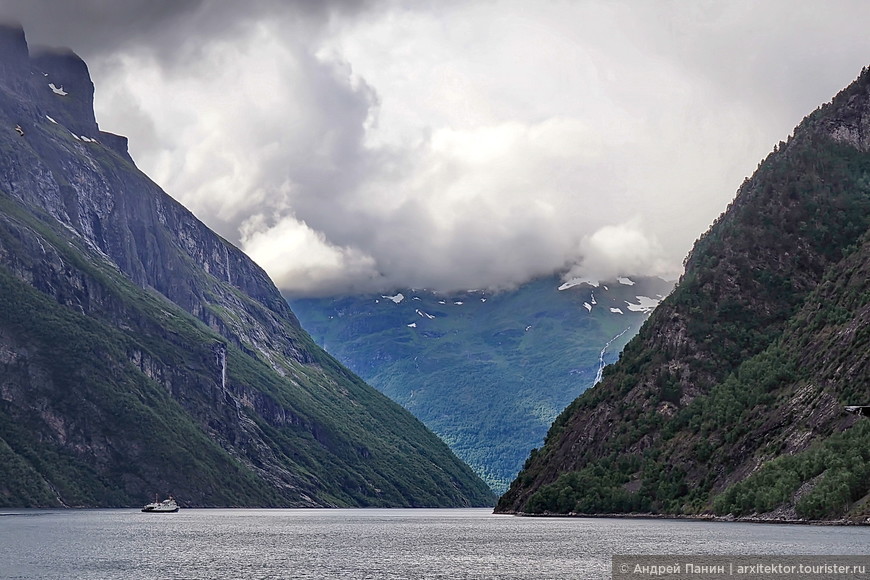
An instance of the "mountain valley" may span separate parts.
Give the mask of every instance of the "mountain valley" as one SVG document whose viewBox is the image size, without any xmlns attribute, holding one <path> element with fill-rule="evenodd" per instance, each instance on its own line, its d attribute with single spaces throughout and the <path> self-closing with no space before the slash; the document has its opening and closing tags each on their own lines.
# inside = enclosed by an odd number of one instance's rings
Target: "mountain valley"
<svg viewBox="0 0 870 580">
<path fill-rule="evenodd" d="M 656 304 L 669 292 L 673 284 L 657 278 L 625 277 L 606 283 L 562 280 L 554 275 L 537 279 L 511 290 L 443 293 L 404 289 L 389 294 L 292 300 L 291 307 L 317 343 L 382 392 L 405 407 L 435 432 L 497 492 L 504 492 L 532 448 L 540 445 L 549 425 L 569 402 L 594 383 L 604 364 L 615 361 L 623 345 L 635 334 Z"/>
</svg>

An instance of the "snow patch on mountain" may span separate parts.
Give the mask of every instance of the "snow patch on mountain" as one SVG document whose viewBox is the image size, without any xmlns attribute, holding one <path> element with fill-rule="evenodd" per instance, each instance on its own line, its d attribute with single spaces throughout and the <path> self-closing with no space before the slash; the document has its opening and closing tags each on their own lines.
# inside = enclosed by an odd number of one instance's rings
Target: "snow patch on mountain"
<svg viewBox="0 0 870 580">
<path fill-rule="evenodd" d="M 631 278 L 623 277 L 618 277 L 617 280 L 620 284 L 631 286 L 635 285 L 635 282 L 630 279 Z"/>
<path fill-rule="evenodd" d="M 382 298 L 390 300 L 396 304 L 400 303 L 404 300 L 405 296 L 400 292 L 393 296 L 382 295 L 381 298 Z"/>
<path fill-rule="evenodd" d="M 53 83 L 49 83 L 49 86 L 54 93 L 61 96 L 65 96 L 69 94 L 67 92 L 63 90 L 63 86 L 59 87 L 55 86 L 55 84 Z"/>
<path fill-rule="evenodd" d="M 625 313 L 621 310 L 623 309 L 611 307 L 610 310 L 611 313 L 619 314 L 623 315 Z"/>
<path fill-rule="evenodd" d="M 558 288 L 559 291 L 567 290 L 568 289 L 581 284 L 587 284 L 594 287 L 599 287 L 599 281 L 586 278 L 573 278 L 561 284 Z"/>
<path fill-rule="evenodd" d="M 435 318 L 435 316 L 427 313 L 419 309 L 418 308 L 415 312 L 420 316 L 431 320 Z"/>
<path fill-rule="evenodd" d="M 648 313 L 655 309 L 660 302 L 660 299 L 656 299 L 644 296 L 636 296 L 637 304 L 627 301 L 626 302 L 627 307 L 630 311 L 637 312 L 644 312 Z"/>
<path fill-rule="evenodd" d="M 590 303 L 586 302 L 585 301 L 583 305 L 590 313 L 592 310 L 592 306 Z"/>
</svg>

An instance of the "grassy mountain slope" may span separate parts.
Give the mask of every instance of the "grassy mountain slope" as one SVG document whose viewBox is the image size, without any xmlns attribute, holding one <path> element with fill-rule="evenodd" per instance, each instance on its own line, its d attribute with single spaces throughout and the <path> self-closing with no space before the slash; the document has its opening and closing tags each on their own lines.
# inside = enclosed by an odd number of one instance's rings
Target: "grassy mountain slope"
<svg viewBox="0 0 870 580">
<path fill-rule="evenodd" d="M 524 469 L 498 503 L 498 512 L 630 512 L 763 514 L 780 518 L 836 518 L 868 511 L 862 497 L 869 491 L 866 423 L 843 412 L 843 406 L 870 402 L 868 367 L 868 231 L 870 212 L 870 76 L 866 71 L 849 87 L 803 121 L 787 143 L 781 143 L 741 187 L 735 200 L 697 244 L 687 258 L 685 275 L 623 352 L 620 361 L 606 370 L 604 381 L 573 402 L 552 425 L 543 448 L 532 453 Z"/>
<path fill-rule="evenodd" d="M 291 301 L 292 307 L 317 342 L 379 390 L 409 410 L 436 433 L 494 489 L 502 493 L 521 467 L 530 449 L 539 445 L 558 412 L 595 381 L 603 348 L 612 340 L 603 359 L 611 363 L 624 344 L 638 329 L 648 313 L 640 309 L 642 295 L 658 301 L 672 286 L 662 280 L 638 278 L 594 287 L 584 283 L 562 290 L 557 275 L 531 281 L 515 290 L 496 293 L 477 291 L 444 295 L 422 290 L 404 290 L 389 296 L 377 295 Z"/>
<path fill-rule="evenodd" d="M 98 130 L 92 111 L 93 88 L 83 62 L 67 50 L 30 55 L 21 29 L 2 27 L 0 35 L 0 323 L 0 506 L 117 506 L 142 504 L 155 494 L 173 493 L 184 506 L 449 506 L 489 504 L 492 495 L 483 482 L 412 415 L 363 382 L 313 343 L 264 272 L 237 249 L 216 235 L 137 170 L 126 151 L 126 139 Z"/>
</svg>

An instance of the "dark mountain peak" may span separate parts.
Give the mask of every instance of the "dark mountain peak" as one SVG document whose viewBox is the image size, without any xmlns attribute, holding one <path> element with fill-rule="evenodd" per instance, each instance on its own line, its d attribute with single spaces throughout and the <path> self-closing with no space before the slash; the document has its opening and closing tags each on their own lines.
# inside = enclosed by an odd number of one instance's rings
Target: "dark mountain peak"
<svg viewBox="0 0 870 580">
<path fill-rule="evenodd" d="M 21 66 L 26 66 L 29 59 L 28 47 L 22 26 L 18 23 L 8 21 L 4 21 L 0 23 L 0 54 L 2 54 L 2 61 L 4 65 L 8 65 L 12 63 L 16 63 Z"/>
<path fill-rule="evenodd" d="M 32 50 L 31 63 L 32 72 L 41 103 L 51 112 L 56 113 L 52 117 L 62 122 L 75 133 L 96 138 L 99 131 L 94 112 L 94 87 L 86 63 L 72 50 L 65 48 L 55 48 L 39 47 Z"/>
<path fill-rule="evenodd" d="M 822 108 L 820 112 L 820 122 L 822 131 L 836 141 L 850 145 L 861 151 L 870 151 L 870 68 L 865 68 L 855 82 L 838 94 L 827 106 Z"/>
<path fill-rule="evenodd" d="M 29 52 L 23 28 L 17 23 L 0 23 L 0 78 L 3 82 L 3 86 L 13 90 L 19 91 L 28 85 L 27 78 L 30 68 Z"/>
<path fill-rule="evenodd" d="M 94 107 L 94 87 L 87 65 L 75 52 L 68 48 L 36 47 L 29 49 L 23 29 L 18 23 L 0 24 L 0 93 L 5 93 L 6 98 L 2 108 L 9 118 L 12 128 L 19 127 L 25 134 L 31 129 L 47 122 L 54 123 L 64 128 L 77 138 L 99 141 L 132 164 L 127 148 L 127 138 L 109 133 L 101 132 L 95 118 Z"/>
</svg>

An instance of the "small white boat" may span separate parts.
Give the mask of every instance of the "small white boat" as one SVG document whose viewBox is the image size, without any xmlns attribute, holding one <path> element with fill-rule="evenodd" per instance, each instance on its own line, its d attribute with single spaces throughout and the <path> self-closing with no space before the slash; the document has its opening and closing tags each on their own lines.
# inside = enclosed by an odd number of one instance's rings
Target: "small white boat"
<svg viewBox="0 0 870 580">
<path fill-rule="evenodd" d="M 159 502 L 155 495 L 155 501 L 144 506 L 141 510 L 142 512 L 157 513 L 173 513 L 178 511 L 179 507 L 173 497 L 170 496 L 169 498 Z"/>
</svg>

